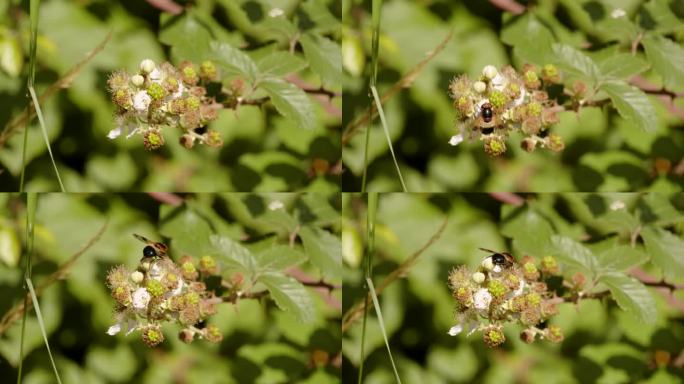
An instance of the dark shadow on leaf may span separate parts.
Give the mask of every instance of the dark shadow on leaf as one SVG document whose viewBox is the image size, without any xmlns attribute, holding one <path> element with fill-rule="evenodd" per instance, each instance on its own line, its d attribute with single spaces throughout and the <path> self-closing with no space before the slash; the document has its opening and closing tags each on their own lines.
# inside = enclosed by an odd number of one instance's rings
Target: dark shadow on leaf
<svg viewBox="0 0 684 384">
<path fill-rule="evenodd" d="M 647 367 L 645 362 L 632 356 L 623 355 L 611 356 L 607 361 L 608 365 L 627 372 L 631 380 L 635 381 L 639 381 L 644 375 L 647 370 Z"/>
<path fill-rule="evenodd" d="M 331 162 L 335 162 L 339 160 L 341 155 L 340 147 L 337 145 L 335 145 L 329 137 L 316 137 L 312 142 L 309 147 L 308 156 L 312 158 L 319 158 L 327 160 Z"/>
<path fill-rule="evenodd" d="M 306 370 L 306 365 L 301 361 L 291 356 L 281 355 L 277 356 L 271 356 L 266 358 L 265 363 L 269 367 L 280 370 L 286 373 L 286 376 L 291 379 L 301 377 Z"/>
<path fill-rule="evenodd" d="M 583 4 L 582 7 L 591 18 L 595 22 L 604 19 L 606 16 L 606 12 L 604 6 L 600 3 L 596 1 L 590 1 Z"/>
<path fill-rule="evenodd" d="M 632 191 L 641 189 L 646 183 L 648 179 L 648 175 L 644 169 L 635 165 L 627 163 L 619 163 L 611 165 L 607 168 L 607 172 L 613 175 L 620 177 L 624 179 L 628 182 L 630 186 L 629 190 Z"/>
<path fill-rule="evenodd" d="M 595 194 L 588 194 L 584 199 L 584 201 L 594 217 L 600 216 L 606 213 L 608 207 L 607 207 L 603 196 Z"/>
<path fill-rule="evenodd" d="M 253 170 L 241 164 L 236 164 L 233 169 L 230 175 L 232 185 L 233 185 L 235 190 L 240 191 L 251 191 L 261 182 L 261 178 L 259 174 Z"/>
<path fill-rule="evenodd" d="M 238 356 L 232 359 L 232 365 L 235 367 L 231 371 L 234 379 L 239 383 L 254 383 L 261 374 L 261 370 L 259 366 L 250 360 Z"/>
<path fill-rule="evenodd" d="M 296 189 L 300 187 L 306 182 L 307 174 L 301 169 L 289 164 L 281 163 L 274 163 L 276 164 L 271 164 L 266 167 L 265 170 L 269 175 L 275 176 L 283 179 L 287 182 L 288 186 L 288 190 Z"/>
<path fill-rule="evenodd" d="M 327 351 L 329 353 L 336 353 L 340 348 L 340 339 L 341 335 L 340 333 L 334 334 L 328 329 L 316 329 L 312 334 L 309 339 L 309 347 L 311 350 L 318 349 Z M 337 331 L 341 331 L 339 328 Z"/>
<path fill-rule="evenodd" d="M 598 378 L 604 373 L 601 366 L 590 360 L 584 357 L 580 356 L 574 360 L 572 368 L 573 376 L 575 378 L 581 383 L 596 383 Z"/>
<path fill-rule="evenodd" d="M 600 173 L 593 169 L 584 165 L 576 165 L 573 170 L 572 176 L 573 182 L 577 188 L 577 190 L 584 191 L 595 191 L 604 181 L 603 177 Z"/>
<path fill-rule="evenodd" d="M 669 4 L 669 5 L 670 10 L 679 18 L 684 20 L 684 0 L 671 0 Z"/>
<path fill-rule="evenodd" d="M 248 194 L 243 201 L 246 206 L 250 212 L 250 214 L 254 217 L 258 216 L 264 213 L 266 208 L 262 196 L 254 194 Z"/>
</svg>

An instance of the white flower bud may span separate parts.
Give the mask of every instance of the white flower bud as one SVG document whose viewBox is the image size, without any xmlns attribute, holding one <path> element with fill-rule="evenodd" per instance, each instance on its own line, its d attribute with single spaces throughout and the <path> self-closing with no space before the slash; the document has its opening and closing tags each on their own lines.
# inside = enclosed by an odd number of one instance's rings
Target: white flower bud
<svg viewBox="0 0 684 384">
<path fill-rule="evenodd" d="M 455 135 L 450 138 L 449 143 L 450 145 L 455 146 L 461 143 L 464 139 L 462 134 L 457 134 L 459 135 Z"/>
<path fill-rule="evenodd" d="M 143 281 L 144 277 L 144 275 L 139 271 L 133 271 L 130 276 L 131 280 L 137 284 L 139 284 Z"/>
<path fill-rule="evenodd" d="M 473 86 L 474 90 L 478 93 L 482 93 L 485 92 L 486 88 L 486 84 L 485 83 L 481 81 L 478 81 L 473 84 Z"/>
<path fill-rule="evenodd" d="M 484 259 L 481 264 L 484 269 L 488 271 L 491 271 L 494 267 L 494 265 L 491 257 L 488 257 Z"/>
<path fill-rule="evenodd" d="M 476 272 L 472 274 L 472 279 L 475 283 L 480 284 L 485 281 L 485 275 L 481 272 Z"/>
<path fill-rule="evenodd" d="M 498 74 L 498 72 L 495 66 L 491 65 L 488 65 L 483 68 L 483 75 L 487 78 L 491 80 L 492 79 Z"/>
<path fill-rule="evenodd" d="M 138 74 L 135 75 L 131 77 L 131 82 L 134 86 L 139 87 L 143 85 L 144 81 L 144 77 Z"/>
<path fill-rule="evenodd" d="M 156 67 L 156 66 L 155 62 L 149 59 L 145 59 L 141 61 L 140 65 L 140 69 L 142 73 L 147 74 L 151 73 Z"/>
</svg>

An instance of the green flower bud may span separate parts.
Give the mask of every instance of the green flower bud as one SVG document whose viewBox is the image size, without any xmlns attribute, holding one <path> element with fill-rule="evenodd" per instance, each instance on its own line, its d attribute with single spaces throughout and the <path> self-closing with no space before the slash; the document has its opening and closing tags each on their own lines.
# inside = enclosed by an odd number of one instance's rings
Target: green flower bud
<svg viewBox="0 0 684 384">
<path fill-rule="evenodd" d="M 500 109 L 504 107 L 507 101 L 507 97 L 501 92 L 496 90 L 493 91 L 492 91 L 489 97 L 489 100 L 492 105 L 495 109 Z"/>
<path fill-rule="evenodd" d="M 221 137 L 219 132 L 215 130 L 209 130 L 203 135 L 204 139 L 204 143 L 209 146 L 215 148 L 220 147 L 223 145 L 223 141 Z"/>
<path fill-rule="evenodd" d="M 155 325 L 151 325 L 142 330 L 142 338 L 144 343 L 150 347 L 154 347 L 164 341 L 164 336 L 159 327 Z"/>
<path fill-rule="evenodd" d="M 541 261 L 541 268 L 544 273 L 551 274 L 557 274 L 559 270 L 558 264 L 557 263 L 555 259 L 551 256 L 544 256 Z"/>
<path fill-rule="evenodd" d="M 505 335 L 500 327 L 491 327 L 484 330 L 483 339 L 486 345 L 492 348 L 497 347 L 505 342 Z"/>
<path fill-rule="evenodd" d="M 505 153 L 507 149 L 505 143 L 502 138 L 496 136 L 492 136 L 487 138 L 484 142 L 484 148 L 486 153 L 492 156 L 499 156 Z"/>
<path fill-rule="evenodd" d="M 545 336 L 549 341 L 550 341 L 554 343 L 559 343 L 563 341 L 564 337 L 562 330 L 559 326 L 555 325 L 551 325 L 546 329 Z"/>
<path fill-rule="evenodd" d="M 210 81 L 214 81 L 217 77 L 217 71 L 216 67 L 213 62 L 209 61 L 205 61 L 201 63 L 200 68 L 200 77 L 205 80 Z"/>
<path fill-rule="evenodd" d="M 223 340 L 223 336 L 220 331 L 215 325 L 211 324 L 204 329 L 203 335 L 206 340 L 213 343 L 218 343 L 222 341 Z"/>
<path fill-rule="evenodd" d="M 166 291 L 164 285 L 160 282 L 156 280 L 152 279 L 148 280 L 148 281 L 146 286 L 147 290 L 153 298 L 157 298 L 163 296 Z"/>
<path fill-rule="evenodd" d="M 144 134 L 144 138 L 143 143 L 146 150 L 155 150 L 163 146 L 165 142 L 162 134 L 160 129 L 154 128 L 149 128 Z"/>
<path fill-rule="evenodd" d="M 488 285 L 488 289 L 491 294 L 494 298 L 501 298 L 507 291 L 507 290 L 505 286 L 501 281 L 497 280 L 491 280 Z"/>
<path fill-rule="evenodd" d="M 527 111 L 530 116 L 538 117 L 541 116 L 542 108 L 541 104 L 540 104 L 536 102 L 530 102 L 527 106 Z"/>
<path fill-rule="evenodd" d="M 155 83 L 151 83 L 148 87 L 146 91 L 148 95 L 153 99 L 151 100 L 161 100 L 165 95 L 165 91 L 163 87 L 159 84 Z"/>
</svg>

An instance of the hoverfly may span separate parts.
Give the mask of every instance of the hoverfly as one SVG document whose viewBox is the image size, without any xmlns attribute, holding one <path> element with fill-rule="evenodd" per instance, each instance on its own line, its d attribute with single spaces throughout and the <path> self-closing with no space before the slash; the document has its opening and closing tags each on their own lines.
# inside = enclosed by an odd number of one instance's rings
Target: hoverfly
<svg viewBox="0 0 684 384">
<path fill-rule="evenodd" d="M 497 124 L 497 119 L 494 113 L 492 104 L 490 102 L 486 102 L 481 105 L 480 110 L 480 115 L 477 121 L 477 127 L 481 130 L 483 134 L 487 135 L 492 134 Z"/>
<path fill-rule="evenodd" d="M 143 259 L 160 259 L 167 255 L 168 247 L 164 244 L 160 242 L 155 242 L 150 240 L 143 236 L 136 234 L 132 234 L 135 238 L 147 244 L 143 249 Z"/>
<path fill-rule="evenodd" d="M 486 259 L 491 258 L 492 264 L 495 266 L 499 266 L 502 270 L 511 268 L 516 262 L 514 258 L 510 253 L 506 252 L 498 252 L 483 248 L 478 248 L 481 250 L 491 254 L 483 259 L 483 264 Z"/>
</svg>

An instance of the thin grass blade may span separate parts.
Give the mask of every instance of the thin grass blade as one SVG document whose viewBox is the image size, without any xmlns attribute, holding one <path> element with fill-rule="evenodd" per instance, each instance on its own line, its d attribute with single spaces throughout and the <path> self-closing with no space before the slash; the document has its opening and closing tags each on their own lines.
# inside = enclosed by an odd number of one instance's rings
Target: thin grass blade
<svg viewBox="0 0 684 384">
<path fill-rule="evenodd" d="M 39 324 L 40 329 L 43 337 L 56 378 L 58 384 L 61 384 L 61 380 L 53 357 L 50 348 L 44 324 L 42 315 L 34 288 L 30 279 L 26 277 L 26 282 L 28 286 L 34 306 Z"/>
<path fill-rule="evenodd" d="M 392 354 L 384 324 L 384 321 L 379 303 L 373 283 L 371 278 L 366 278 L 367 284 L 371 293 L 374 306 L 382 334 L 387 348 L 389 357 L 392 365 L 396 380 L 398 384 L 401 384 L 401 380 L 396 367 Z"/>
<path fill-rule="evenodd" d="M 52 153 L 42 112 L 33 86 L 29 86 L 29 90 L 39 121 L 41 129 L 47 148 L 54 170 L 58 181 L 60 186 L 61 192 L 66 192 L 65 188 L 63 184 L 57 167 Z"/>
<path fill-rule="evenodd" d="M 408 192 L 403 178 L 400 169 L 394 152 L 392 143 L 386 121 L 383 108 L 377 90 L 375 86 L 371 86 L 371 90 L 375 103 L 381 122 L 386 138 L 394 163 L 396 169 L 402 186 L 403 192 Z"/>
<path fill-rule="evenodd" d="M 32 275 L 32 257 L 34 246 L 34 231 L 35 215 L 37 204 L 37 193 L 28 193 L 26 196 L 27 209 L 26 207 L 26 260 L 24 273 L 25 279 L 30 279 Z M 26 310 L 22 315 L 22 323 L 21 328 L 19 365 L 18 368 L 17 383 L 21 383 L 22 377 L 24 350 L 24 343 L 25 329 L 27 314 Z M 28 300 L 27 296 L 24 296 L 24 308 L 27 308 L 28 304 Z"/>
</svg>

